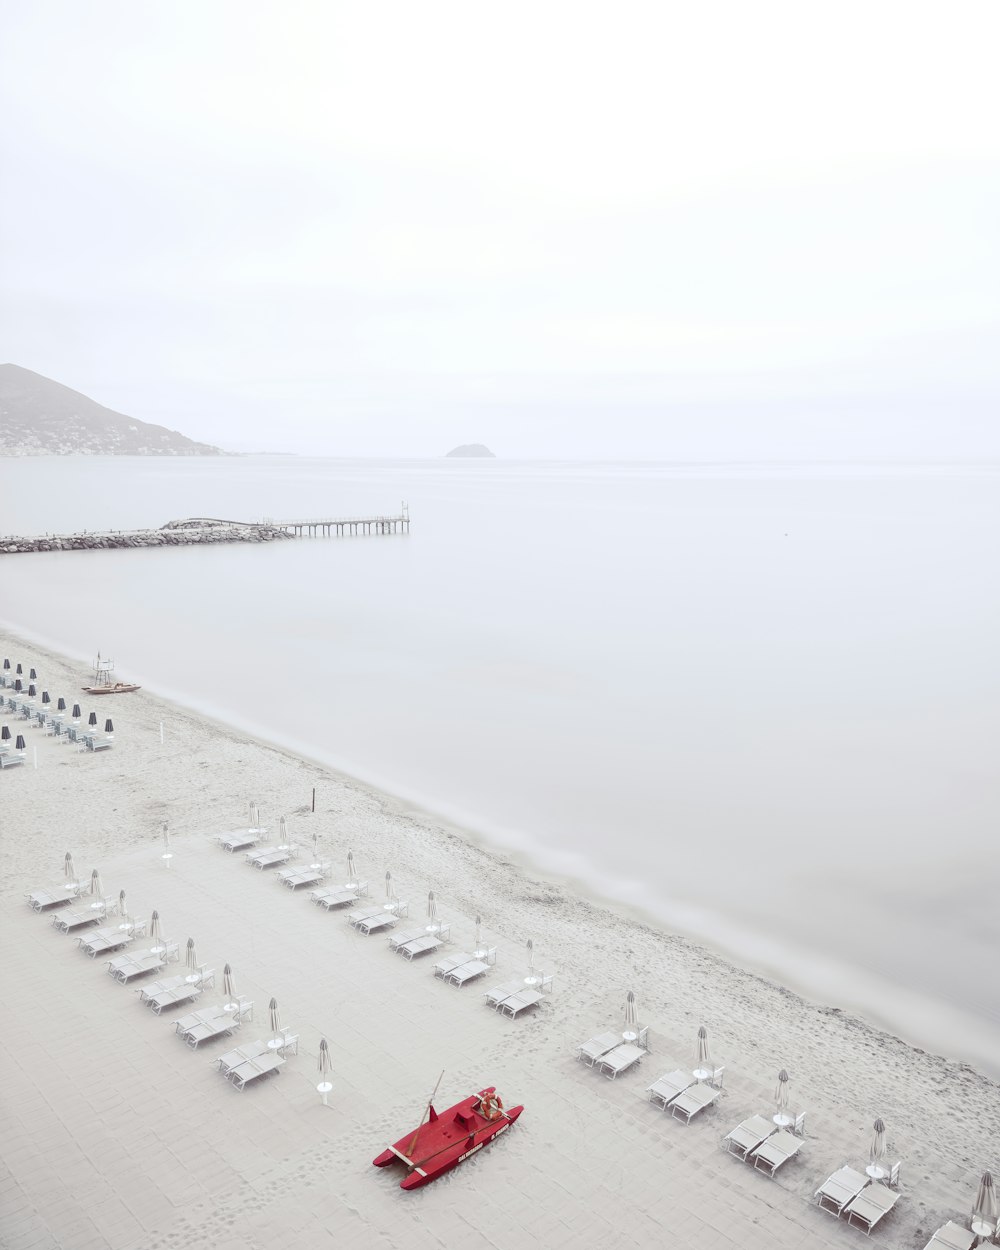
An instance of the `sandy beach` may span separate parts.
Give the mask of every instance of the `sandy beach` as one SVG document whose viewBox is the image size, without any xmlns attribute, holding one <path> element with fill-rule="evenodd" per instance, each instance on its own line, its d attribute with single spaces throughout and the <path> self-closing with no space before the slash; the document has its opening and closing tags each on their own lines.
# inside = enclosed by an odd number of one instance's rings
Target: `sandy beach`
<svg viewBox="0 0 1000 1250">
<path fill-rule="evenodd" d="M 812 1003 L 688 940 L 623 915 L 341 775 L 141 692 L 106 699 L 83 696 L 81 668 L 15 636 L 0 635 L 3 655 L 39 671 L 40 688 L 114 719 L 114 748 L 93 754 L 4 717 L 27 741 L 26 764 L 0 773 L 0 839 L 7 1057 L 4 1085 L 0 1241 L 7 1248 L 313 1247 L 336 1235 L 347 1246 L 581 1246 L 732 1248 L 836 1247 L 860 1243 L 862 1233 L 817 1208 L 814 1190 L 845 1162 L 864 1170 L 875 1116 L 886 1122 L 889 1157 L 902 1160 L 899 1201 L 872 1235 L 883 1246 L 920 1248 L 945 1220 L 967 1220 L 981 1172 L 1000 1166 L 1000 1086 L 969 1066 L 921 1051 L 834 1007 Z M 190 937 L 217 981 L 202 1003 L 221 1002 L 221 967 L 231 964 L 239 993 L 254 1001 L 254 1015 L 232 1040 L 183 1046 L 168 1010 L 157 1017 L 126 987 L 24 901 L 28 890 L 60 884 L 67 851 L 82 881 L 98 868 L 109 898 L 125 889 L 130 913 L 142 919 L 158 909 L 166 936 L 183 948 Z M 216 836 L 247 826 L 251 801 L 273 835 L 283 814 L 303 865 L 312 860 L 314 836 L 334 882 L 346 877 L 349 850 L 378 904 L 386 871 L 419 928 L 430 889 L 452 934 L 444 952 L 472 949 L 477 913 L 497 964 L 488 976 L 459 990 L 433 976 L 434 954 L 409 961 L 390 951 L 385 935 L 362 936 L 347 920 L 220 848 Z M 371 1159 L 416 1124 L 441 1069 L 440 1109 L 489 1084 L 526 1111 L 506 1136 L 436 1183 L 410 1195 L 398 1189 L 401 1171 L 373 1169 Z M 807 1112 L 801 1152 L 770 1179 L 720 1149 L 722 1136 L 752 1114 L 773 1115 L 777 1071 L 789 1070 L 792 1109 Z M 714 1064 L 726 1067 L 722 1096 L 687 1126 L 647 1102 L 646 1087 L 673 1068 L 694 1068 L 699 1025 L 707 1026 Z M 233 1045 L 269 1036 L 267 1004 L 273 995 L 299 1044 L 278 1075 L 239 1092 L 221 1077 L 213 1060 Z M 576 1045 L 622 1025 L 625 997 L 634 990 L 651 1053 L 614 1082 L 577 1061 Z M 485 1007 L 482 990 L 527 975 L 529 938 L 535 967 L 554 978 L 541 1006 L 512 1020 Z M 319 1039 L 328 1041 L 334 1071 L 328 1107 L 316 1092 Z M 164 861 L 163 821 L 168 824 L 170 861 Z"/>
</svg>

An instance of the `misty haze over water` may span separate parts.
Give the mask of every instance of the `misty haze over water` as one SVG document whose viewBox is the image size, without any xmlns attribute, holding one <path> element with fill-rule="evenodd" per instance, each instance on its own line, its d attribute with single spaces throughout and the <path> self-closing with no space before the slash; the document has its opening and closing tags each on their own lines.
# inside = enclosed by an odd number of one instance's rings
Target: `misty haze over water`
<svg viewBox="0 0 1000 1250">
<path fill-rule="evenodd" d="M 713 942 L 822 1001 L 852 1008 L 926 1046 L 1000 1067 L 995 752 L 1000 722 L 996 637 L 1000 636 L 1000 591 L 995 573 L 1000 468 L 961 466 L 784 466 L 468 461 L 346 461 L 258 457 L 201 461 L 45 458 L 0 462 L 0 534 L 137 527 L 195 515 L 241 519 L 345 516 L 412 509 L 411 535 L 216 547 L 10 556 L 2 561 L 5 623 L 89 662 L 100 649 L 127 678 L 379 785 L 551 871 Z"/>
</svg>

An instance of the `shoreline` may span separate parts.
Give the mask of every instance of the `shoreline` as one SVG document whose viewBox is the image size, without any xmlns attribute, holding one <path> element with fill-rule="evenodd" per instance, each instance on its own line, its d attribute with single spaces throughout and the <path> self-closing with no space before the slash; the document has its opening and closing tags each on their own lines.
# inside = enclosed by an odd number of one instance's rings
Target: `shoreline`
<svg viewBox="0 0 1000 1250">
<path fill-rule="evenodd" d="M 1000 1087 L 983 1073 L 916 1048 L 845 1011 L 816 1004 L 692 940 L 630 917 L 414 812 L 334 771 L 140 691 L 113 701 L 114 749 L 82 754 L 28 728 L 40 761 L 2 775 L 3 937 L 20 958 L 4 967 L 4 1000 L 17 1007 L 24 1032 L 4 1101 L 14 1127 L 3 1153 L 29 1214 L 0 1216 L 11 1248 L 36 1244 L 43 1228 L 57 1245 L 81 1244 L 73 1222 L 85 1212 L 110 1250 L 207 1244 L 230 1250 L 228 1222 L 238 1216 L 240 1242 L 255 1250 L 292 1226 L 283 1244 L 304 1249 L 330 1230 L 428 1247 L 470 1232 L 513 1250 L 531 1237 L 552 1244 L 703 1246 L 707 1212 L 719 1247 L 840 1247 L 846 1234 L 810 1200 L 814 1189 L 846 1159 L 864 1165 L 874 1116 L 884 1116 L 894 1157 L 904 1159 L 904 1198 L 877 1233 L 884 1246 L 917 1247 L 947 1218 L 964 1218 L 981 1171 L 998 1163 Z M 175 1039 L 169 1019 L 152 1016 L 23 902 L 23 891 L 57 881 L 68 849 L 82 880 L 98 867 L 113 898 L 123 886 L 136 916 L 160 907 L 172 939 L 197 938 L 199 954 L 217 968 L 229 960 L 260 1013 L 245 1041 L 267 1031 L 266 999 L 274 993 L 301 1036 L 301 1051 L 277 1080 L 241 1095 L 226 1087 L 200 1050 L 194 1055 Z M 553 990 L 535 1013 L 511 1022 L 485 1009 L 475 986 L 456 991 L 432 976 L 427 960 L 410 965 L 368 938 L 220 850 L 213 837 L 243 824 L 251 800 L 271 827 L 285 813 L 292 839 L 307 847 L 317 833 L 323 859 L 341 867 L 352 849 L 377 901 L 388 869 L 418 926 L 430 888 L 455 932 L 451 949 L 468 949 L 477 913 L 499 957 L 487 987 L 524 971 L 531 937 L 538 967 L 554 974 Z M 369 1166 L 378 1149 L 404 1132 L 442 1066 L 449 1071 L 441 1106 L 488 1082 L 529 1110 L 504 1142 L 412 1200 Z M 748 1115 L 767 1111 L 780 1067 L 791 1071 L 795 1104 L 808 1112 L 805 1148 L 773 1183 L 718 1150 L 719 1138 Z M 695 1032 L 704 1022 L 725 1075 L 725 1098 L 686 1128 L 649 1106 L 642 1091 L 661 1074 L 695 1059 Z M 574 1059 L 575 1045 L 619 1023 L 627 990 L 634 990 L 652 1047 L 639 1068 L 610 1083 Z M 12 662 L 35 663 L 53 697 L 75 693 L 77 664 L 4 633 Z M 120 1204 L 118 1176 L 134 1176 L 129 1220 L 101 1222 L 92 1199 L 93 1153 L 116 1162 L 102 1182 Z M 319 1036 L 329 1037 L 335 1070 L 334 1114 L 322 1112 L 314 1089 Z M 73 1200 L 46 1208 L 51 1172 L 37 1165 L 42 1150 Z M 173 865 L 163 869 L 159 827 L 169 822 Z M 320 1164 L 337 1182 L 317 1185 Z"/>
<path fill-rule="evenodd" d="M 1000 1041 L 989 1023 L 950 1003 L 905 989 L 873 971 L 810 949 L 799 955 L 792 944 L 704 905 L 677 897 L 636 900 L 643 883 L 621 881 L 621 891 L 599 889 L 587 876 L 583 858 L 549 848 L 531 846 L 527 839 L 461 812 L 448 812 L 426 798 L 398 793 L 384 779 L 368 777 L 298 741 L 277 741 L 268 737 L 262 725 L 226 718 L 210 705 L 144 684 L 147 697 L 213 726 L 223 735 L 238 735 L 264 749 L 278 751 L 332 776 L 342 785 L 402 819 L 411 819 L 423 828 L 439 830 L 516 867 L 520 871 L 607 910 L 619 918 L 683 938 L 710 951 L 739 970 L 797 995 L 813 1007 L 853 1014 L 872 1028 L 951 1062 L 969 1064 L 993 1080 L 1000 1080 Z M 86 663 L 81 652 L 77 657 L 62 651 L 57 644 L 0 620 L 0 637 L 10 649 L 33 648 L 55 664 Z M 880 1010 L 886 994 L 891 994 L 892 1011 Z M 955 1038 L 962 1038 L 962 1054 L 955 1054 Z"/>
</svg>

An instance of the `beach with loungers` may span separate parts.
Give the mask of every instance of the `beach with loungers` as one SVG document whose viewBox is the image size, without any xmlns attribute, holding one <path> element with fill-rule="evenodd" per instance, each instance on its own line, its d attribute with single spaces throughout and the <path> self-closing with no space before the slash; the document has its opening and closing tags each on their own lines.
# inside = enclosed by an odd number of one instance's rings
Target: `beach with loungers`
<svg viewBox="0 0 1000 1250">
<path fill-rule="evenodd" d="M 981 1178 L 1000 1173 L 1000 1085 L 959 1057 L 930 1054 L 831 1003 L 811 1001 L 693 941 L 487 847 L 463 831 L 323 766 L 141 691 L 113 697 L 113 730 L 79 733 L 83 747 L 4 688 L 12 732 L 0 781 L 2 991 L 8 1038 L 0 1106 L 0 1244 L 7 1250 L 312 1250 L 313 1246 L 670 1247 L 679 1250 L 834 1250 L 871 1243 L 902 1250 L 987 1244 L 998 1236 Z M 511 1131 L 416 1194 L 371 1161 L 419 1117 L 443 1070 L 437 1102 L 444 1109 L 487 1085 L 524 1111 Z M 0 650 L 71 711 L 80 687 L 81 666 L 19 637 L 0 633 Z"/>
</svg>

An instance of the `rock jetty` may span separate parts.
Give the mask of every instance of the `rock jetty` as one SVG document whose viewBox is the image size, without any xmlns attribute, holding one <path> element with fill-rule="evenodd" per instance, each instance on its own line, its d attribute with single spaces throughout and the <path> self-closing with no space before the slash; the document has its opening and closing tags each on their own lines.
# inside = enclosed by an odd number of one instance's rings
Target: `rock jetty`
<svg viewBox="0 0 1000 1250">
<path fill-rule="evenodd" d="M 59 551 L 136 548 L 240 542 L 260 543 L 294 538 L 292 534 L 274 526 L 262 524 L 225 523 L 196 525 L 173 522 L 159 529 L 124 531 L 94 532 L 23 537 L 0 536 L 0 554 L 36 553 L 46 551 Z"/>
</svg>

